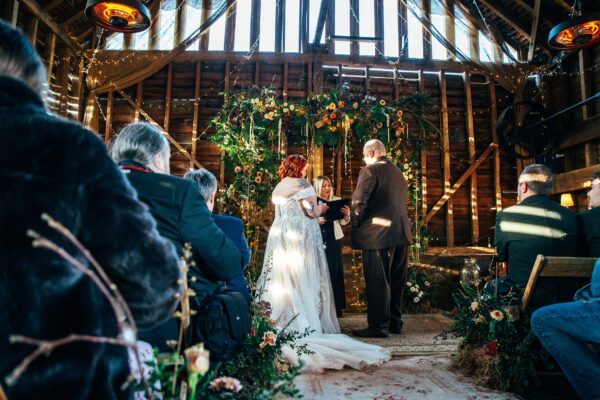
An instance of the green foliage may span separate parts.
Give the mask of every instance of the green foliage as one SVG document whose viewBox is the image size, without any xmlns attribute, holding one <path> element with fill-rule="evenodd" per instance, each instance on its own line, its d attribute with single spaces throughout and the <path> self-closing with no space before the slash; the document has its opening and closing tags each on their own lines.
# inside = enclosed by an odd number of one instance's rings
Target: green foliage
<svg viewBox="0 0 600 400">
<path fill-rule="evenodd" d="M 453 295 L 458 311 L 452 315 L 453 323 L 449 331 L 443 333 L 441 337 L 446 338 L 450 335 L 463 338 L 458 357 L 455 360 L 455 366 L 468 375 L 474 376 L 479 383 L 493 388 L 522 394 L 531 389 L 536 369 L 541 365 L 551 367 L 549 356 L 540 346 L 530 327 L 529 315 L 521 312 L 520 308 L 512 305 L 510 299 L 483 292 L 472 286 L 463 286 L 461 290 Z"/>
<path fill-rule="evenodd" d="M 432 287 L 431 278 L 425 271 L 412 264 L 410 264 L 407 270 L 406 285 L 403 294 L 403 313 L 412 314 L 420 313 L 429 311 L 429 301 Z"/>
</svg>

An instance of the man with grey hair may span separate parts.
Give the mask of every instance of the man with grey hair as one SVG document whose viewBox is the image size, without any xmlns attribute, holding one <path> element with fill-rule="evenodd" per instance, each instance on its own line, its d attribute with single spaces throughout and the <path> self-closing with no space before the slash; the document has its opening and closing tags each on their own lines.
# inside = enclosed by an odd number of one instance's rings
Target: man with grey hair
<svg viewBox="0 0 600 400">
<path fill-rule="evenodd" d="M 363 151 L 364 159 L 366 165 L 360 172 L 356 188 L 352 196 L 351 212 L 352 220 L 351 242 L 353 248 L 362 250 L 364 272 L 366 284 L 368 304 L 368 328 L 354 331 L 354 335 L 362 337 L 388 337 L 389 333 L 400 334 L 403 327 L 401 316 L 402 296 L 406 278 L 408 247 L 412 242 L 410 221 L 407 212 L 407 197 L 408 185 L 402 171 L 387 158 L 384 144 L 376 138 L 365 143 Z"/>
<path fill-rule="evenodd" d="M 147 123 L 132 123 L 121 129 L 112 146 L 111 154 L 138 193 L 139 199 L 148 206 L 158 225 L 158 230 L 162 236 L 171 240 L 181 256 L 185 242 L 191 244 L 196 268 L 190 269 L 190 275 L 216 283 L 229 280 L 241 272 L 241 256 L 234 243 L 216 226 L 196 184 L 188 180 L 169 175 L 170 151 L 168 141 L 158 129 Z M 151 332 L 143 332 L 142 338 L 163 350 L 168 350 L 167 342 L 178 339 L 178 330 L 176 322 L 174 318 Z M 209 294 L 205 293 L 196 293 L 195 299 L 199 302 Z"/>
<path fill-rule="evenodd" d="M 519 203 L 501 211 L 496 215 L 495 243 L 499 261 L 508 263 L 509 272 L 506 277 L 498 278 L 495 284 L 499 295 L 506 295 L 510 292 L 518 302 L 527 283 L 537 255 L 552 256 L 576 256 L 577 228 L 575 214 L 548 197 L 553 188 L 554 176 L 549 168 L 538 163 L 525 167 L 519 177 L 517 190 Z M 531 304 L 534 309 L 543 303 L 554 301 L 559 295 L 558 283 L 547 280 L 538 284 Z"/>
<path fill-rule="evenodd" d="M 212 216 L 216 224 L 236 245 L 242 256 L 242 268 L 246 267 L 250 261 L 251 251 L 246 240 L 244 224 L 243 220 L 233 216 L 214 214 L 215 198 L 218 186 L 216 177 L 209 171 L 205 168 L 197 170 L 190 170 L 184 175 L 184 179 L 188 179 L 197 183 L 201 194 L 205 202 L 208 209 L 213 212 Z M 252 300 L 245 280 L 243 270 L 240 273 L 226 282 L 230 289 L 241 293 L 249 304 Z"/>
<path fill-rule="evenodd" d="M 10 400 L 47 398 L 76 399 L 87 397 L 102 399 L 130 399 L 128 387 L 130 372 L 127 349 L 123 346 L 81 341 L 61 346 L 38 358 L 14 382 L 9 376 L 37 347 L 9 340 L 17 334 L 39 340 L 55 340 L 75 334 L 120 338 L 117 318 L 108 301 L 93 281 L 57 253 L 34 245 L 26 231 L 34 230 L 64 249 L 79 261 L 88 272 L 94 270 L 86 258 L 61 234 L 40 217 L 46 213 L 67 228 L 96 259 L 128 303 L 138 328 L 151 328 L 169 318 L 175 309 L 180 295 L 180 271 L 174 247 L 157 232 L 155 222 L 145 206 L 139 202 L 134 190 L 114 164 L 98 136 L 76 123 L 48 114 L 41 95 L 43 83 L 47 81 L 42 63 L 24 34 L 0 20 L 0 147 L 0 298 L 0 383 Z"/>
</svg>

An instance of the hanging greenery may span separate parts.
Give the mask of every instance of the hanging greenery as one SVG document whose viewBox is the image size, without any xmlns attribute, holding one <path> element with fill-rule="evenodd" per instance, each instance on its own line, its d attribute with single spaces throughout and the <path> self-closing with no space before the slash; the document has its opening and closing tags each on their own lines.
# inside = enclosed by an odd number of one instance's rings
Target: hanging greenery
<svg viewBox="0 0 600 400">
<path fill-rule="evenodd" d="M 234 203 L 234 207 L 246 222 L 249 243 L 257 251 L 259 227 L 268 220 L 268 206 L 272 190 L 279 180 L 276 174 L 277 167 L 287 153 L 288 142 L 305 146 L 309 155 L 313 145 L 340 148 L 344 158 L 345 175 L 349 174 L 348 163 L 355 145 L 360 145 L 372 138 L 379 138 L 386 146 L 390 159 L 403 170 L 410 186 L 409 199 L 415 208 L 413 236 L 415 236 L 413 247 L 417 253 L 423 251 L 428 237 L 421 213 L 421 151 L 427 148 L 428 143 L 436 139 L 439 131 L 427 118 L 432 112 L 432 107 L 428 96 L 423 94 L 402 95 L 398 100 L 391 102 L 371 96 L 357 97 L 345 86 L 328 94 L 315 95 L 306 100 L 282 101 L 275 90 L 268 88 L 256 88 L 243 92 L 224 92 L 224 106 L 209 124 L 217 131 L 210 139 L 226 152 L 224 156 L 226 174 L 232 179 L 222 199 L 224 204 L 232 205 L 231 199 L 236 198 L 243 203 Z"/>
</svg>

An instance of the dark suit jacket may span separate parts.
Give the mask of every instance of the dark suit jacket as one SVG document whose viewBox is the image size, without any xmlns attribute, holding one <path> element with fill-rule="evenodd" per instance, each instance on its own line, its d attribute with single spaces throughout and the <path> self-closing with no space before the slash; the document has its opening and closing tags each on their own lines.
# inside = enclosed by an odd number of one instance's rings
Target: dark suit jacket
<svg viewBox="0 0 600 400">
<path fill-rule="evenodd" d="M 537 255 L 541 254 L 545 256 L 576 256 L 577 227 L 575 214 L 546 196 L 538 195 L 529 197 L 518 204 L 500 211 L 496 217 L 495 243 L 499 260 L 508 262 L 509 272 L 504 282 L 508 285 L 522 290 L 526 285 Z M 543 297 L 545 293 L 557 287 L 554 283 L 546 285 L 536 285 L 536 293 Z M 499 286 L 499 294 L 504 294 L 505 290 Z M 546 283 L 552 283 L 548 279 Z"/>
<path fill-rule="evenodd" d="M 352 248 L 366 250 L 382 249 L 412 243 L 410 220 L 407 214 L 407 194 L 408 188 L 406 180 L 401 170 L 385 157 L 380 157 L 376 163 L 365 167 L 360 171 L 357 186 L 352 196 L 352 229 L 351 236 Z"/>
<path fill-rule="evenodd" d="M 244 232 L 244 224 L 242 219 L 231 216 L 212 214 L 213 218 L 216 224 L 226 235 L 230 239 L 235 243 L 242 256 L 242 267 L 245 268 L 250 261 L 251 251 L 248 245 Z M 243 294 L 247 302 L 250 303 L 251 297 L 242 271 L 226 282 L 228 287 Z"/>
<path fill-rule="evenodd" d="M 579 231 L 579 237 L 578 244 L 580 245 L 578 252 L 580 256 L 589 257 L 600 257 L 600 207 L 581 212 L 577 215 L 577 219 Z"/>
<path fill-rule="evenodd" d="M 240 273 L 242 264 L 242 258 L 236 246 L 215 224 L 195 182 L 181 178 L 164 174 L 154 173 L 138 163 L 126 160 L 119 163 L 119 165 L 137 192 L 139 199 L 148 206 L 157 223 L 157 228 L 161 236 L 171 240 L 177 249 L 179 255 L 182 255 L 184 242 L 191 243 L 193 250 L 193 257 L 197 267 L 189 270 L 191 276 L 197 275 L 215 283 L 228 280 Z M 176 320 L 172 318 L 164 324 L 153 330 L 140 332 L 140 338 L 158 347 L 163 351 L 169 350 L 165 344 L 166 340 L 176 340 L 178 336 Z M 195 286 L 196 296 L 200 302 L 213 289 L 205 285 L 202 291 L 196 289 L 200 286 Z"/>
</svg>

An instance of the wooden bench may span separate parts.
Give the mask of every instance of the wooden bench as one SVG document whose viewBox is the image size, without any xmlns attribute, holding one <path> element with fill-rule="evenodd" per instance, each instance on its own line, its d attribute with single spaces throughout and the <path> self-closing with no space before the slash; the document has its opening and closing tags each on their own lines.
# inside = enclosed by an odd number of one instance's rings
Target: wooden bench
<svg viewBox="0 0 600 400">
<path fill-rule="evenodd" d="M 546 257 L 542 255 L 538 255 L 535 262 L 522 298 L 522 308 L 524 312 L 529 305 L 539 277 L 551 277 L 573 279 L 590 278 L 592 274 L 597 258 L 571 257 Z"/>
</svg>

